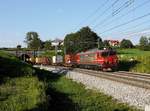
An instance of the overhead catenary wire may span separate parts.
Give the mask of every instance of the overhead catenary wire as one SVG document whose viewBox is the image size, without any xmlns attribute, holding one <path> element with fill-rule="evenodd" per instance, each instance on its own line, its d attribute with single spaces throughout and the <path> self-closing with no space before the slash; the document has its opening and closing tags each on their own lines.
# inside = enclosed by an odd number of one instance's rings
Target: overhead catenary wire
<svg viewBox="0 0 150 111">
<path fill-rule="evenodd" d="M 101 26 L 105 27 L 106 26 L 112 24 L 110 23 L 114 23 L 112 22 L 122 18 L 126 16 L 132 12 L 138 9 L 143 6 L 144 6 L 149 3 L 150 3 L 150 0 L 148 0 L 146 1 L 132 9 L 126 13 L 120 16 L 115 19 L 112 20 L 106 24 L 105 25 L 101 24 Z M 93 28 L 95 28 L 99 26 L 100 24 L 99 24 L 95 27 Z M 110 17 L 110 19 L 111 19 L 111 18 Z M 101 29 L 101 28 L 100 27 L 100 29 Z"/>
<path fill-rule="evenodd" d="M 122 11 L 130 5 L 129 4 L 125 4 L 128 3 L 128 2 L 130 3 L 131 6 L 131 3 L 133 3 L 133 2 L 129 2 L 129 1 L 127 2 L 126 2 L 120 7 L 125 7 L 123 9 L 119 10 L 119 12 L 113 16 L 112 14 L 109 15 L 97 24 L 93 26 L 93 30 L 94 29 L 100 25 L 104 24 L 105 22 L 113 17 Z M 133 0 L 133 1 L 134 1 L 135 0 Z"/>
<path fill-rule="evenodd" d="M 92 17 L 102 8 L 111 0 L 107 0 L 95 10 L 90 14 L 82 21 L 78 24 L 80 25 L 77 25 L 77 27 L 75 29 L 77 28 L 81 25 L 87 21 Z"/>
<path fill-rule="evenodd" d="M 146 28 L 143 30 L 137 32 L 133 32 L 125 35 L 126 37 L 129 36 L 127 37 L 132 36 L 133 36 L 141 34 L 150 34 L 150 25 L 149 28 L 146 29 Z"/>
<path fill-rule="evenodd" d="M 128 24 L 143 18 L 149 16 L 150 16 L 150 13 L 148 13 L 144 15 L 133 19 L 124 23 L 118 25 L 113 27 L 106 30 L 101 33 L 98 34 L 102 34 L 110 31 L 120 27 Z"/>
<path fill-rule="evenodd" d="M 105 37 L 109 37 L 108 36 L 113 34 L 114 35 L 119 35 L 126 36 L 135 35 L 139 33 L 140 33 L 140 34 L 149 32 L 150 34 L 150 24 L 147 29 L 147 27 L 139 30 L 133 30 L 129 32 L 130 31 L 126 32 L 114 33 L 108 34 L 110 35 L 105 35 Z M 149 22 L 150 22 L 150 21 L 149 20 Z M 146 22 L 145 21 L 145 23 L 146 23 Z"/>
<path fill-rule="evenodd" d="M 124 33 L 128 34 L 129 33 L 128 29 L 129 30 L 131 30 L 133 31 L 129 31 L 131 32 L 135 32 L 136 30 L 135 29 L 141 26 L 146 24 L 149 23 L 150 23 L 149 19 L 148 21 L 145 21 L 131 27 L 130 27 L 125 31 L 117 33 L 112 33 L 108 35 L 116 34 L 114 35 L 120 34 L 124 34 Z M 138 30 L 141 31 L 141 30 L 142 29 Z M 134 29 L 134 30 L 133 30 L 131 29 Z M 145 31 L 145 28 L 144 29 Z"/>
<path fill-rule="evenodd" d="M 121 12 L 123 10 L 128 7 L 133 3 L 134 3 L 135 0 L 129 0 L 127 1 L 120 7 L 114 11 L 112 12 L 112 16 L 114 16 Z"/>
<path fill-rule="evenodd" d="M 147 27 L 147 30 L 142 30 L 137 32 L 127 33 L 129 34 L 124 34 L 123 37 L 127 39 L 128 38 L 132 39 L 130 38 L 134 37 L 145 36 L 150 36 L 150 25 L 148 29 Z M 104 38 L 108 38 L 110 36 L 103 36 Z M 113 36 L 113 38 L 114 38 L 114 37 Z"/>
<path fill-rule="evenodd" d="M 128 34 L 124 34 L 125 39 L 126 38 L 129 37 L 137 36 L 150 35 L 150 25 L 149 28 L 141 30 L 141 31 L 129 33 Z"/>
<path fill-rule="evenodd" d="M 112 6 L 116 4 L 116 3 L 120 1 L 121 0 L 116 0 L 105 10 L 97 17 L 88 24 L 93 24 L 93 22 L 96 22 L 99 17 L 103 16 L 106 12 L 110 10 Z"/>
</svg>

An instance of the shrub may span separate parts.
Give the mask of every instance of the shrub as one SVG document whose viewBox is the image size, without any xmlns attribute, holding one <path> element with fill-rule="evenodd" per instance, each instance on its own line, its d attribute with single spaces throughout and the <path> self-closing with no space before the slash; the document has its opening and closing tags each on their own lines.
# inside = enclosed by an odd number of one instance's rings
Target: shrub
<svg viewBox="0 0 150 111">
<path fill-rule="evenodd" d="M 4 53 L 5 52 L 0 52 L 0 67 L 1 65 L 0 72 L 0 76 L 7 77 L 11 77 L 30 76 L 33 74 L 34 74 L 35 71 L 32 67 L 32 66 L 24 62 L 22 62 L 17 58 L 14 56 Z"/>
<path fill-rule="evenodd" d="M 123 39 L 120 44 L 120 47 L 123 48 L 133 48 L 133 45 L 131 41 L 129 40 Z"/>
<path fill-rule="evenodd" d="M 29 77 L 31 78 L 26 77 L 22 77 L 20 78 L 8 79 L 5 84 L 1 85 L 0 88 L 0 111 L 19 111 L 28 110 L 36 108 L 38 108 L 40 104 L 40 108 L 44 110 L 45 109 L 46 111 L 46 107 L 42 105 L 46 102 L 46 100 L 44 84 L 37 79 L 39 78 L 33 77 Z"/>
</svg>

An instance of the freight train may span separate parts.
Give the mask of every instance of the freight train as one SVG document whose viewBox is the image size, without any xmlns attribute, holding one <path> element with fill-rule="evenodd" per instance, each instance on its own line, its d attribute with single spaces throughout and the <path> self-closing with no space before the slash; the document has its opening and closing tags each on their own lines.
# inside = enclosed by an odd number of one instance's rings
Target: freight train
<svg viewBox="0 0 150 111">
<path fill-rule="evenodd" d="M 68 54 L 64 56 L 64 58 L 59 56 L 56 57 L 56 56 L 51 59 L 45 57 L 41 58 L 36 58 L 34 62 L 35 64 L 52 65 L 63 65 L 69 67 L 76 67 L 92 69 L 103 70 L 116 70 L 118 65 L 118 58 L 116 53 L 117 52 L 113 50 L 109 50 L 105 49 L 107 50 L 95 50 L 89 51 L 73 54 Z M 59 59 L 57 58 L 59 57 Z"/>
</svg>

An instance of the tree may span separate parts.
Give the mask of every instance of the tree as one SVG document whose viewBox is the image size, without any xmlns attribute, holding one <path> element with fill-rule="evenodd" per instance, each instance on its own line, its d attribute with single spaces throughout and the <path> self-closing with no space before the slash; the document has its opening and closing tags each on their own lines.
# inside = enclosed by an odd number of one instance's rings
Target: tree
<svg viewBox="0 0 150 111">
<path fill-rule="evenodd" d="M 110 46 L 109 42 L 107 41 L 109 40 L 105 40 L 103 41 L 103 45 L 105 48 L 109 48 Z"/>
<path fill-rule="evenodd" d="M 37 50 L 42 48 L 42 41 L 41 41 L 37 32 L 28 32 L 26 35 L 25 41 L 27 45 L 27 47 L 32 49 Z"/>
<path fill-rule="evenodd" d="M 85 51 L 92 48 L 96 48 L 101 41 L 103 40 L 94 32 L 88 27 L 84 27 L 82 28 L 78 31 L 75 33 L 67 34 L 65 37 L 64 42 L 64 46 L 67 53 L 77 53 L 83 51 Z M 98 42 L 99 39 L 99 43 Z"/>
<path fill-rule="evenodd" d="M 21 45 L 17 45 L 17 49 L 21 50 L 19 49 L 21 49 Z"/>
<path fill-rule="evenodd" d="M 126 39 L 123 39 L 120 44 L 120 47 L 123 48 L 133 48 L 133 45 L 131 41 Z"/>
<path fill-rule="evenodd" d="M 52 48 L 51 40 L 48 40 L 44 42 L 43 45 L 45 50 L 51 50 Z"/>
<path fill-rule="evenodd" d="M 143 35 L 140 39 L 140 46 L 144 46 L 148 45 L 148 38 L 144 36 Z"/>
<path fill-rule="evenodd" d="M 139 44 L 141 45 L 139 46 L 141 50 L 150 50 L 150 38 L 146 37 L 147 36 L 143 36 L 141 37 L 139 42 L 141 42 Z"/>
</svg>

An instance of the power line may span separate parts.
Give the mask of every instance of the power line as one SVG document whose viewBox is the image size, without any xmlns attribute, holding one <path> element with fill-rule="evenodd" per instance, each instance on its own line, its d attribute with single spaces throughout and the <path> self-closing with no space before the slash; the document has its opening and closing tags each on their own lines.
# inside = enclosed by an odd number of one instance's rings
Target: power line
<svg viewBox="0 0 150 111">
<path fill-rule="evenodd" d="M 121 0 L 116 0 L 105 10 L 97 17 L 88 24 L 91 24 L 96 21 L 97 21 L 98 18 L 104 15 L 107 11 L 111 9 L 112 6 L 116 4 L 116 3 L 120 1 Z"/>
<path fill-rule="evenodd" d="M 112 16 L 114 16 L 121 12 L 123 10 L 128 7 L 133 3 L 134 3 L 134 0 L 129 0 L 127 1 L 120 7 L 114 11 L 112 12 Z"/>
<path fill-rule="evenodd" d="M 131 33 L 125 34 L 124 33 L 124 38 L 126 38 L 136 36 L 145 36 L 143 35 L 147 36 L 150 35 L 150 25 L 149 28 L 142 30 L 139 32 L 140 31 Z M 105 37 L 109 37 L 107 36 L 102 36 Z"/>
<path fill-rule="evenodd" d="M 107 4 L 109 0 L 107 0 L 94 11 L 89 15 L 85 18 L 87 19 L 85 19 L 78 24 L 80 25 L 77 25 L 77 28 L 81 25 L 88 20 L 89 20 L 89 18 L 93 16 L 94 14 L 95 16 L 95 12 L 96 13 L 103 7 Z"/>
<path fill-rule="evenodd" d="M 118 35 L 125 35 L 129 33 L 133 33 L 131 32 L 135 33 L 136 31 L 140 32 L 138 31 L 141 31 L 141 28 L 140 30 L 138 30 L 126 31 L 130 29 L 136 29 L 138 27 L 150 22 L 149 20 L 147 21 L 140 23 L 139 24 L 129 28 L 128 29 L 125 31 L 117 33 L 111 33 L 108 35 L 115 35 L 113 34 Z M 146 28 L 142 29 L 143 30 L 146 30 L 148 28 Z M 148 27 L 150 27 L 149 25 Z"/>
<path fill-rule="evenodd" d="M 116 10 L 118 10 L 115 14 L 114 16 L 121 12 L 122 11 L 126 8 L 133 3 L 134 0 L 131 1 L 133 2 L 129 2 L 130 0 L 126 2 L 118 9 Z M 112 15 L 108 15 L 107 17 L 97 24 L 93 26 L 93 29 L 99 26 L 100 25 L 101 25 L 111 18 L 113 14 Z M 121 9 L 121 7 L 122 7 L 122 8 Z"/>
<path fill-rule="evenodd" d="M 133 11 L 137 10 L 140 6 L 141 7 L 150 2 L 150 0 L 148 0 L 144 2 L 131 10 L 124 14 L 115 19 L 111 20 L 111 21 L 104 25 L 101 25 L 104 27 L 111 24 L 109 23 L 113 23 L 113 21 L 115 21 L 121 18 L 126 16 Z M 100 25 L 99 23 L 96 27 L 99 25 Z M 100 27 L 100 29 L 101 29 L 101 28 Z"/>
<path fill-rule="evenodd" d="M 104 33 L 115 29 L 128 24 L 132 22 L 136 21 L 145 17 L 150 16 L 150 13 L 148 13 L 144 15 L 131 20 L 127 22 L 121 24 L 113 27 L 106 30 L 99 34 L 103 34 Z"/>
<path fill-rule="evenodd" d="M 139 35 L 141 35 L 149 33 L 150 35 L 150 25 L 149 28 L 146 28 L 142 30 L 139 32 L 140 31 L 131 33 L 125 34 L 124 33 L 125 37 L 129 37 L 137 35 L 141 34 Z"/>
<path fill-rule="evenodd" d="M 148 21 L 143 22 L 139 24 L 132 27 L 128 28 L 128 30 L 131 29 L 135 29 L 140 26 L 147 24 L 145 23 L 150 23 L 149 19 Z M 126 31 L 125 33 L 127 33 Z"/>
</svg>

